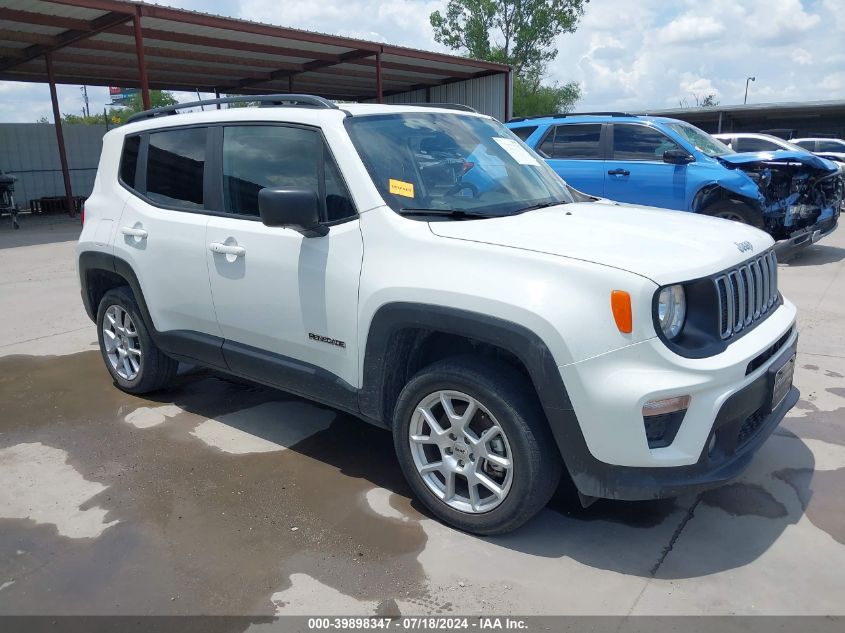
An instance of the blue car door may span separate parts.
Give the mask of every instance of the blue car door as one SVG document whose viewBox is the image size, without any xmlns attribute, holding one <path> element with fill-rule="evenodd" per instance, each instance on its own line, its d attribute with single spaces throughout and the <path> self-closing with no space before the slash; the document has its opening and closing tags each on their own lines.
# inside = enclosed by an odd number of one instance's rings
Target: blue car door
<svg viewBox="0 0 845 633">
<path fill-rule="evenodd" d="M 633 123 L 613 123 L 612 128 L 612 158 L 605 163 L 606 171 L 604 197 L 615 201 L 687 211 L 688 205 L 686 201 L 688 165 L 669 164 L 663 161 L 664 151 L 681 147 L 662 132 L 650 125 Z"/>
<path fill-rule="evenodd" d="M 537 148 L 540 154 L 547 158 L 548 164 L 572 187 L 590 195 L 604 196 L 605 172 L 601 141 L 603 125 L 599 123 L 571 123 L 552 126 L 542 140 Z"/>
</svg>

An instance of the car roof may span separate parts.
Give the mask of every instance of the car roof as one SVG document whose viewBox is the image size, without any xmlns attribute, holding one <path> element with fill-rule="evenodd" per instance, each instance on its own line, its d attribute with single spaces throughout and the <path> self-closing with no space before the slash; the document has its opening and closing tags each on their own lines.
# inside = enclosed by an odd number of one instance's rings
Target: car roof
<svg viewBox="0 0 845 633">
<path fill-rule="evenodd" d="M 785 142 L 791 142 L 774 135 L 763 133 L 739 132 L 731 132 L 729 133 L 718 133 L 712 135 L 716 138 L 734 137 L 735 138 L 757 138 L 770 139 Z"/>
<path fill-rule="evenodd" d="M 306 107 L 289 105 L 256 107 L 258 106 L 217 109 L 212 106 L 205 110 L 198 110 L 168 114 L 135 120 L 111 131 L 117 134 L 124 135 L 148 130 L 191 125 L 241 121 L 250 122 L 284 122 L 319 125 L 340 121 L 349 116 L 353 117 L 403 113 L 441 113 L 461 116 L 490 117 L 463 106 L 448 104 L 437 105 L 415 104 L 400 105 L 382 104 L 347 104 L 339 103 L 337 108 Z"/>
<path fill-rule="evenodd" d="M 508 122 L 508 126 L 513 128 L 544 125 L 551 123 L 571 124 L 580 123 L 604 123 L 608 122 L 629 123 L 657 123 L 661 124 L 683 122 L 676 119 L 661 117 L 655 117 L 644 115 L 637 115 L 625 113 L 583 113 L 544 115 L 513 119 Z"/>
<path fill-rule="evenodd" d="M 792 142 L 801 141 L 830 141 L 845 142 L 845 140 L 839 138 L 827 137 L 801 137 L 803 138 L 791 139 Z"/>
</svg>

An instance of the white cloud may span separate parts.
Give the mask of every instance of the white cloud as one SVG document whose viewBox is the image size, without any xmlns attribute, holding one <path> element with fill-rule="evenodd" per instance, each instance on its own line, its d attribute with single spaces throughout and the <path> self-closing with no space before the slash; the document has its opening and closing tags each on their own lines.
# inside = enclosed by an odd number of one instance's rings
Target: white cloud
<svg viewBox="0 0 845 633">
<path fill-rule="evenodd" d="M 724 25 L 710 16 L 701 17 L 688 14 L 674 20 L 658 31 L 658 39 L 666 43 L 699 43 L 709 41 L 724 33 L 726 29 Z"/>
<path fill-rule="evenodd" d="M 692 0 L 679 0 L 671 4 L 658 0 L 642 0 L 633 12 L 626 0 L 591 0 L 577 33 L 564 35 L 558 39 L 559 54 L 550 67 L 550 77 L 559 81 L 579 80 L 585 93 L 578 109 L 589 110 L 676 107 L 681 99 L 694 103 L 693 95 L 716 94 L 723 104 L 742 103 L 747 76 L 757 77 L 749 89 L 749 102 L 798 101 L 845 98 L 841 69 L 844 65 L 839 34 L 845 26 L 841 0 L 824 0 L 810 4 L 795 0 L 713 0 L 707 4 Z"/>
</svg>

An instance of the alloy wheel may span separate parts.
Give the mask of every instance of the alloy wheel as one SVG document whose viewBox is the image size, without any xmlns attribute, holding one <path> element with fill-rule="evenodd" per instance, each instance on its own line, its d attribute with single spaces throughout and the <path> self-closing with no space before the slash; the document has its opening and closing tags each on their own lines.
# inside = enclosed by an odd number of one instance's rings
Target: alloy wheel
<svg viewBox="0 0 845 633">
<path fill-rule="evenodd" d="M 121 378 L 130 381 L 137 377 L 141 369 L 142 359 L 142 354 L 139 335 L 136 327 L 131 317 L 125 309 L 118 305 L 112 305 L 105 311 L 102 328 L 105 351 L 112 368 Z"/>
<path fill-rule="evenodd" d="M 513 478 L 513 457 L 505 432 L 493 415 L 478 400 L 464 393 L 442 390 L 430 394 L 421 400 L 410 417 L 409 442 L 415 466 L 424 483 L 434 495 L 450 507 L 461 512 L 476 514 L 490 511 L 502 503 L 510 490 Z"/>
</svg>

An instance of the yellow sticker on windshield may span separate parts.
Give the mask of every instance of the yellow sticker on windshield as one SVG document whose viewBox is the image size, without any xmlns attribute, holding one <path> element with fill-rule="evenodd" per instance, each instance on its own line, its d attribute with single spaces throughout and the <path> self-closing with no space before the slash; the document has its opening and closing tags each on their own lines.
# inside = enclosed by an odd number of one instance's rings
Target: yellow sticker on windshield
<svg viewBox="0 0 845 633">
<path fill-rule="evenodd" d="M 412 198 L 414 197 L 414 184 L 394 179 L 389 179 L 389 192 L 392 194 Z"/>
</svg>

